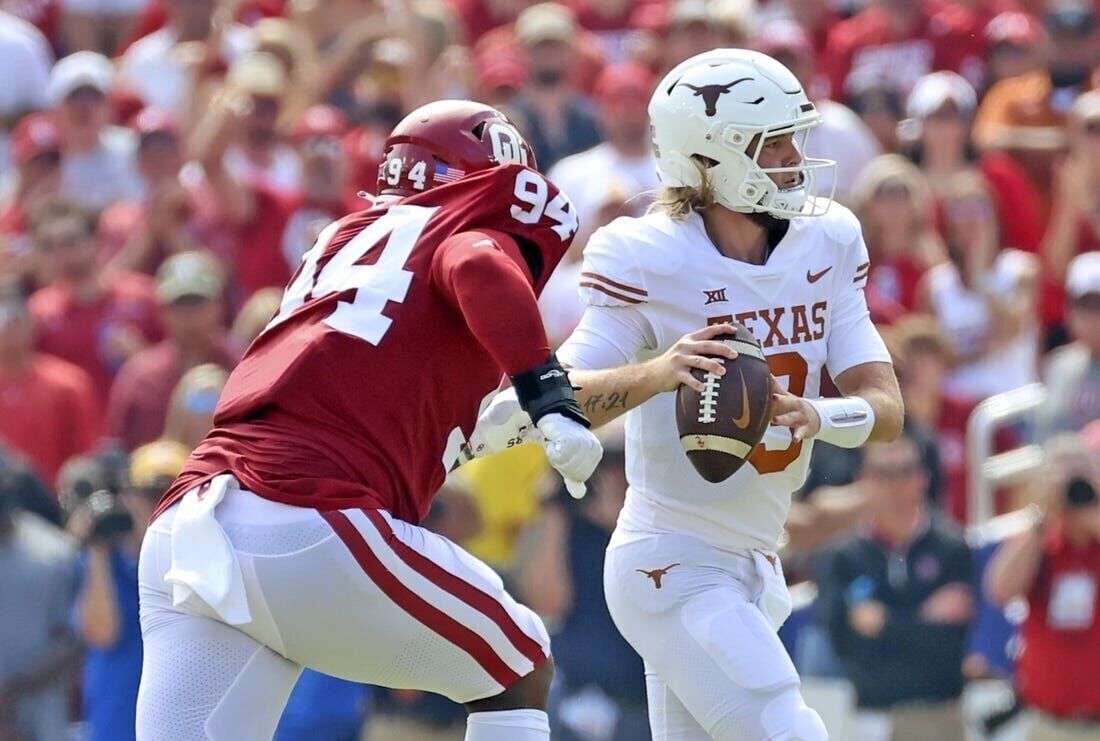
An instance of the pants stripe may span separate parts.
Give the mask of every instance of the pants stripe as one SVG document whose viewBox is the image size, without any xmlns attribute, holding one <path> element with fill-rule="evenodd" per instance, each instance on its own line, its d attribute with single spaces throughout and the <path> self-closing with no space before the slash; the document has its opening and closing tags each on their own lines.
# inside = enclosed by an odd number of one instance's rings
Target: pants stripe
<svg viewBox="0 0 1100 741">
<path fill-rule="evenodd" d="M 399 581 L 370 548 L 366 541 L 342 511 L 319 511 L 370 579 L 396 604 L 421 623 L 468 654 L 501 686 L 508 687 L 520 679 L 519 675 L 509 667 L 484 639 L 421 597 Z"/>
<path fill-rule="evenodd" d="M 524 632 L 500 602 L 460 577 L 448 571 L 398 538 L 384 515 L 377 510 L 364 509 L 363 512 L 398 556 L 411 568 L 442 589 L 489 618 L 501 631 L 517 651 L 537 666 L 546 658 L 540 643 Z"/>
</svg>

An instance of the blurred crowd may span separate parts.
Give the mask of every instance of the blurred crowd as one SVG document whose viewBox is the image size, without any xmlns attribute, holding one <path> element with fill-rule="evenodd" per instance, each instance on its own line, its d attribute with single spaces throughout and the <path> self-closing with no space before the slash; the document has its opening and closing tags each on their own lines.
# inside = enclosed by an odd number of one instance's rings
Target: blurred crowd
<svg viewBox="0 0 1100 741">
<path fill-rule="evenodd" d="M 871 257 L 867 300 L 894 356 L 909 419 L 902 441 L 861 451 L 816 448 L 810 478 L 792 508 L 786 556 L 792 578 L 814 580 L 820 593 L 796 654 L 804 675 L 846 677 L 855 687 L 862 739 L 959 738 L 958 698 L 967 679 L 997 675 L 997 667 L 969 653 L 967 635 L 983 603 L 1027 603 L 1016 682 L 1034 738 L 1100 738 L 1100 622 L 1096 615 L 1100 578 L 1100 238 L 1100 3 L 1089 0 L 262 0 L 0 0 L 0 739 L 110 739 L 130 738 L 141 657 L 135 559 L 151 506 L 208 428 L 226 374 L 278 308 L 282 287 L 317 235 L 333 218 L 367 206 L 386 135 L 408 110 L 436 98 L 471 98 L 497 105 L 515 121 L 534 148 L 540 168 L 572 198 L 581 220 L 579 238 L 540 299 L 553 343 L 567 337 L 583 311 L 575 291 L 586 237 L 617 216 L 642 214 L 658 186 L 645 103 L 661 74 L 691 55 L 717 47 L 753 47 L 786 63 L 809 91 L 825 121 L 809 139 L 811 154 L 838 160 L 834 197 L 859 214 Z M 609 432 L 607 456 L 582 503 L 557 493 L 536 445 L 464 466 L 440 495 L 428 524 L 493 565 L 552 629 L 559 676 L 551 710 L 556 738 L 601 741 L 647 738 L 643 666 L 609 620 L 602 593 L 602 555 L 626 490 L 620 439 Z M 968 508 L 967 421 L 976 404 L 1041 380 L 1050 394 L 1033 423 L 1006 426 L 995 435 L 998 448 L 1054 440 L 1040 475 L 998 493 L 998 512 L 1030 505 L 1033 523 L 997 553 L 981 579 L 962 534 Z M 279 738 L 418 739 L 461 737 L 462 708 L 423 693 L 378 690 L 307 672 L 287 708 Z"/>
</svg>

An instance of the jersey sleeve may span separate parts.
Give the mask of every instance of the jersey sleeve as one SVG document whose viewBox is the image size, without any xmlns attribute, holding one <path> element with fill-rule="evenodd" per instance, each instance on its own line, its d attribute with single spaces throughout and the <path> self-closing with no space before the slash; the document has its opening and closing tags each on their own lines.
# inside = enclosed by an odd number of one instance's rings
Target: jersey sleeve
<svg viewBox="0 0 1100 741">
<path fill-rule="evenodd" d="M 596 231 L 586 245 L 578 289 L 585 310 L 580 323 L 558 351 L 559 358 L 572 368 L 599 369 L 624 365 L 633 361 L 640 349 L 656 347 L 655 333 L 644 311 L 649 299 L 644 273 L 634 258 L 631 245 L 618 231 L 615 223 Z"/>
<path fill-rule="evenodd" d="M 870 266 L 868 251 L 857 221 L 851 216 L 852 228 L 845 236 L 849 242 L 841 245 L 840 273 L 837 277 L 832 301 L 831 326 L 827 342 L 827 368 L 834 379 L 848 369 L 869 362 L 890 362 L 890 356 L 883 341 L 871 319 L 865 295 L 865 289 Z"/>
<path fill-rule="evenodd" d="M 550 355 L 550 348 L 542 322 L 530 275 L 516 241 L 504 233 L 485 229 L 460 233 L 447 238 L 432 257 L 431 282 L 463 316 L 473 335 L 507 375 L 515 375 L 544 363 Z"/>
<path fill-rule="evenodd" d="M 579 287 L 580 298 L 586 306 L 618 306 L 623 307 L 640 306 L 649 302 L 649 296 L 644 275 L 634 256 L 630 244 L 614 229 L 615 223 L 608 227 L 601 228 L 592 235 L 585 248 Z"/>
<path fill-rule="evenodd" d="M 578 325 L 556 353 L 562 363 L 570 367 L 589 370 L 617 367 L 631 363 L 642 348 L 655 346 L 650 326 L 643 314 L 637 308 L 616 306 L 588 306 Z"/>
</svg>

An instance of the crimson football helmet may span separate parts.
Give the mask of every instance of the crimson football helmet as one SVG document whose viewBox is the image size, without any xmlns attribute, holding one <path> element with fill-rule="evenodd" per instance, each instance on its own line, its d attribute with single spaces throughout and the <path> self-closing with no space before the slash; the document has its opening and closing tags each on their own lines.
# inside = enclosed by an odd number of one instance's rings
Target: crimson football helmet
<svg viewBox="0 0 1100 741">
<path fill-rule="evenodd" d="M 405 197 L 453 182 L 469 174 L 504 164 L 513 163 L 536 167 L 533 151 L 506 116 L 490 106 L 470 101 L 456 100 L 441 100 L 424 105 L 410 113 L 394 128 L 386 142 L 377 180 L 377 194 Z"/>
</svg>

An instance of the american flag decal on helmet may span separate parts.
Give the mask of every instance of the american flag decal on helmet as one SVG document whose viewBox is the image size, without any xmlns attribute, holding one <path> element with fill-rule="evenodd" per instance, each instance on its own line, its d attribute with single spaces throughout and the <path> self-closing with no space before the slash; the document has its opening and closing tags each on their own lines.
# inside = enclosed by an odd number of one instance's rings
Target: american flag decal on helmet
<svg viewBox="0 0 1100 741">
<path fill-rule="evenodd" d="M 440 163 L 435 165 L 434 174 L 434 179 L 436 183 L 453 183 L 466 175 L 465 171 L 457 168 L 452 168 L 444 164 Z"/>
</svg>

